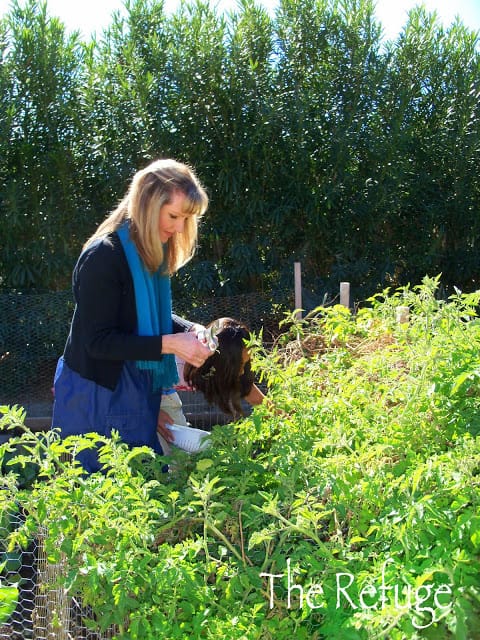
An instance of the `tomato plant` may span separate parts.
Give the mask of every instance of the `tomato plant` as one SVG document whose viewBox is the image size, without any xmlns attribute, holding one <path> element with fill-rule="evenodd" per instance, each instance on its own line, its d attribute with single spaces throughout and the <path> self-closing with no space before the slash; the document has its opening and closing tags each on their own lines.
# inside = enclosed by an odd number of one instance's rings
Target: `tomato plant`
<svg viewBox="0 0 480 640">
<path fill-rule="evenodd" d="M 61 440 L 55 431 L 40 437 L 22 427 L 24 416 L 19 408 L 2 408 L 2 428 L 23 428 L 25 434 L 2 445 L 4 512 L 20 503 L 25 514 L 25 524 L 7 533 L 5 554 L 16 550 L 44 528 L 49 559 L 66 563 L 63 585 L 94 612 L 93 624 L 102 630 L 113 626 L 117 639 L 153 638 L 324 639 L 402 639 L 469 640 L 478 638 L 480 534 L 480 419 L 478 294 L 457 294 L 446 301 L 436 300 L 438 279 L 426 279 L 420 286 L 374 296 L 367 307 L 354 314 L 338 307 L 319 308 L 298 324 L 291 322 L 281 341 L 268 351 L 252 343 L 256 368 L 267 384 L 271 401 L 237 423 L 213 428 L 210 448 L 192 456 L 178 450 L 166 459 L 145 448 L 130 450 L 115 437 L 110 440 L 91 435 Z M 79 449 L 99 446 L 104 472 L 86 477 L 74 459 Z M 409 306 L 409 323 L 397 324 L 395 310 L 399 306 Z M 20 472 L 29 465 L 37 475 L 25 485 Z"/>
</svg>

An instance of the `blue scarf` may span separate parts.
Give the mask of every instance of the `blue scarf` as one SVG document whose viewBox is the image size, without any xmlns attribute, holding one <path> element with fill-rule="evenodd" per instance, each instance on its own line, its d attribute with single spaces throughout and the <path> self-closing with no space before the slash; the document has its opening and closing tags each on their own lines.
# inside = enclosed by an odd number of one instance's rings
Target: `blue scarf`
<svg viewBox="0 0 480 640">
<path fill-rule="evenodd" d="M 139 336 L 154 336 L 172 334 L 172 306 L 170 276 L 162 274 L 162 266 L 152 275 L 145 267 L 129 234 L 129 223 L 127 220 L 117 231 L 123 247 L 133 279 L 135 295 L 137 318 L 137 331 Z M 164 354 L 161 360 L 144 360 L 136 361 L 137 367 L 151 372 L 153 389 L 167 388 L 171 387 L 178 382 L 178 373 L 174 354 Z"/>
</svg>

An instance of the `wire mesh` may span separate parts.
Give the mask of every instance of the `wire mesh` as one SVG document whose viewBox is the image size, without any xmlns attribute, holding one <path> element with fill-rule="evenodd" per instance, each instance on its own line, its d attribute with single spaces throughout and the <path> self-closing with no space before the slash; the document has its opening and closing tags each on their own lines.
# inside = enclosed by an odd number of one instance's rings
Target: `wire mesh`
<svg viewBox="0 0 480 640">
<path fill-rule="evenodd" d="M 70 599 L 66 591 L 60 584 L 62 578 L 66 573 L 66 563 L 64 557 L 60 555 L 60 560 L 54 563 L 49 560 L 45 550 L 45 540 L 48 532 L 42 527 L 36 540 L 37 550 L 36 584 L 34 606 L 32 618 L 32 624 L 35 640 L 69 640 L 70 618 Z"/>
<path fill-rule="evenodd" d="M 62 354 L 67 336 L 73 311 L 73 303 L 70 291 L 39 294 L 8 293 L 0 295 L 0 405 L 19 405 L 25 408 L 28 417 L 32 419 L 44 418 L 51 415 L 53 401 L 52 388 L 54 374 L 58 358 Z M 218 297 L 197 301 L 188 307 L 179 305 L 175 310 L 178 314 L 200 323 L 206 324 L 219 317 L 233 317 L 246 323 L 253 332 L 263 331 L 264 339 L 267 343 L 278 329 L 278 322 L 282 315 L 275 302 L 257 293 L 222 298 Z M 184 399 L 190 414 L 201 400 L 191 396 Z M 205 407 L 200 404 L 199 408 L 205 414 Z"/>
<path fill-rule="evenodd" d="M 3 585 L 16 585 L 18 590 L 18 598 L 15 610 L 10 617 L 0 628 L 0 640 L 108 640 L 114 637 L 118 630 L 114 625 L 103 632 L 95 625 L 95 616 L 91 609 L 83 606 L 77 598 L 70 596 L 63 585 L 67 570 L 67 564 L 64 556 L 60 556 L 60 560 L 54 563 L 48 557 L 45 547 L 47 532 L 46 528 L 41 528 L 26 550 L 18 548 L 8 553 L 8 561 L 3 560 L 4 568 L 0 576 Z M 0 529 L 0 544 L 1 554 L 6 555 L 4 542 L 8 533 L 7 527 L 10 531 L 22 523 L 22 515 L 18 513 L 9 514 L 8 525 L 4 522 Z"/>
<path fill-rule="evenodd" d="M 34 415 L 44 415 L 50 413 L 52 401 L 51 388 L 57 359 L 63 350 L 68 332 L 73 307 L 71 293 L 67 291 L 41 294 L 28 294 L 16 293 L 0 294 L 0 404 L 19 404 Z"/>
<path fill-rule="evenodd" d="M 3 568 L 0 573 L 1 584 L 9 586 L 18 586 L 18 595 L 16 608 L 7 622 L 0 626 L 0 640 L 27 640 L 34 638 L 33 627 L 33 616 L 35 608 L 35 595 L 37 579 L 36 573 L 37 569 L 36 558 L 38 547 L 35 541 L 31 541 L 26 549 L 17 548 L 11 551 L 7 549 L 5 542 L 8 534 L 21 524 L 22 516 L 18 513 L 5 513 L 2 518 L 0 525 L 0 564 Z"/>
</svg>

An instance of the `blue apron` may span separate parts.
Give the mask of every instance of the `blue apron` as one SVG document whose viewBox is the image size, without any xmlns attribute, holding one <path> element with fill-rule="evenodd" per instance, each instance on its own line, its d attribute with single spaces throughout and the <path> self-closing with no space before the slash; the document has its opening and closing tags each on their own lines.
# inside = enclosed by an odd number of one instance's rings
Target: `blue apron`
<svg viewBox="0 0 480 640">
<path fill-rule="evenodd" d="M 161 398 L 161 391 L 152 392 L 151 373 L 137 368 L 134 362 L 125 361 L 117 387 L 113 391 L 81 376 L 69 368 L 62 356 L 58 362 L 54 382 L 54 399 L 52 421 L 52 428 L 60 428 L 62 437 L 94 432 L 107 437 L 111 436 L 113 430 L 118 431 L 122 441 L 132 447 L 145 445 L 151 447 L 156 453 L 163 454 L 157 435 L 157 421 Z M 96 450 L 81 451 L 77 457 L 86 471 L 90 473 L 100 470 Z"/>
</svg>

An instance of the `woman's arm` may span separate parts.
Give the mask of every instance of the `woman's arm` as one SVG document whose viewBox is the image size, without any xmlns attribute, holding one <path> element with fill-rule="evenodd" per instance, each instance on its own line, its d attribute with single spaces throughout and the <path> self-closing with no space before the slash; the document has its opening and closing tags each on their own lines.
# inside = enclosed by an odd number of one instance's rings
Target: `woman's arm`
<svg viewBox="0 0 480 640">
<path fill-rule="evenodd" d="M 74 329 L 80 332 L 82 341 L 91 358 L 114 360 L 160 360 L 166 352 L 178 355 L 184 360 L 202 364 L 210 354 L 209 349 L 198 340 L 194 332 L 180 333 L 162 336 L 136 336 L 136 318 L 135 299 L 132 280 L 124 254 L 108 241 L 103 241 L 88 249 L 80 258 L 74 271 L 74 291 L 77 304 L 74 321 Z M 189 327 L 194 327 L 194 323 L 188 323 Z"/>
<path fill-rule="evenodd" d="M 177 356 L 182 360 L 191 364 L 197 367 L 201 366 L 212 353 L 208 347 L 198 340 L 196 333 L 191 332 L 179 333 L 163 336 L 162 345 L 162 354 L 173 354 Z"/>
</svg>

